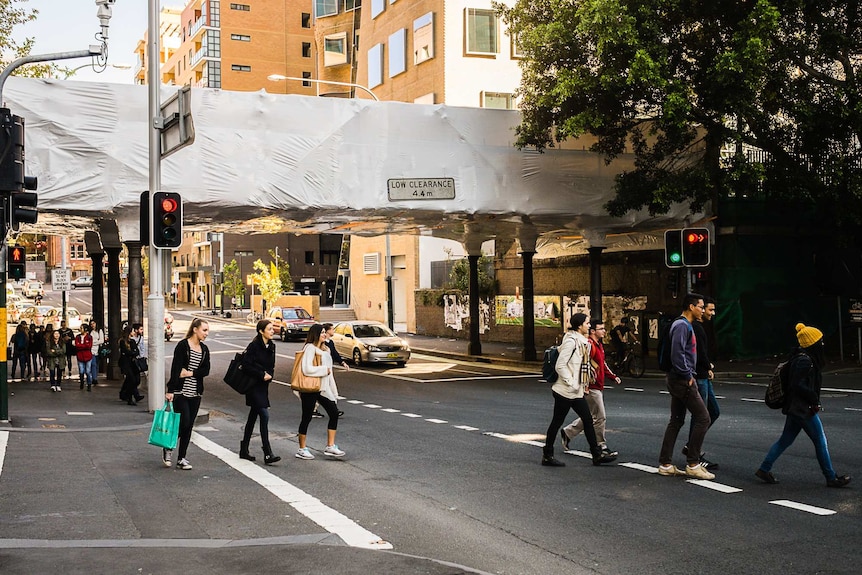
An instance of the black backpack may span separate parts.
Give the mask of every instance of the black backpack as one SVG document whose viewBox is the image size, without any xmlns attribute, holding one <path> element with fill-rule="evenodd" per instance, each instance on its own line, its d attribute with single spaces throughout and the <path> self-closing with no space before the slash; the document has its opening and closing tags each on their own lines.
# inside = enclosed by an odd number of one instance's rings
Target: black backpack
<svg viewBox="0 0 862 575">
<path fill-rule="evenodd" d="M 545 381 L 549 383 L 556 383 L 558 376 L 555 367 L 556 362 L 559 356 L 559 351 L 556 345 L 548 348 L 544 351 L 542 369 L 542 376 Z"/>
<path fill-rule="evenodd" d="M 788 378 L 790 365 L 793 360 L 803 354 L 800 353 L 793 356 L 786 361 L 779 363 L 776 367 L 773 374 L 770 379 L 766 391 L 764 401 L 767 406 L 772 409 L 782 409 L 785 405 L 787 401 L 788 395 L 787 391 L 789 382 Z"/>
<path fill-rule="evenodd" d="M 682 316 L 679 316 L 670 321 L 666 321 L 660 330 L 658 342 L 658 360 L 659 368 L 665 372 L 670 372 L 672 369 L 670 337 L 671 326 L 679 319 L 686 319 Z M 693 331 L 689 324 L 689 332 Z"/>
</svg>

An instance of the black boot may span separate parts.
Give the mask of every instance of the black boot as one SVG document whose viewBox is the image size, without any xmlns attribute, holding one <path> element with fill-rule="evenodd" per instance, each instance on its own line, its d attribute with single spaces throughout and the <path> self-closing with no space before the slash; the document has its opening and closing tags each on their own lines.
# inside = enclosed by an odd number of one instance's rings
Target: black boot
<svg viewBox="0 0 862 575">
<path fill-rule="evenodd" d="M 257 459 L 253 456 L 249 454 L 249 441 L 241 441 L 239 455 L 240 459 L 244 459 L 250 461 L 254 461 Z"/>
<path fill-rule="evenodd" d="M 609 452 L 603 452 L 598 446 L 595 450 L 591 450 L 592 456 L 592 461 L 594 466 L 598 466 L 605 463 L 611 463 L 617 459 L 617 455 Z"/>
<path fill-rule="evenodd" d="M 265 455 L 264 460 L 265 465 L 271 465 L 281 460 L 281 457 L 273 455 L 271 449 L 266 449 L 265 447 L 264 452 Z"/>
<path fill-rule="evenodd" d="M 561 467 L 566 464 L 554 458 L 553 452 L 548 453 L 543 451 L 543 456 L 541 462 L 542 466 L 546 466 Z"/>
</svg>

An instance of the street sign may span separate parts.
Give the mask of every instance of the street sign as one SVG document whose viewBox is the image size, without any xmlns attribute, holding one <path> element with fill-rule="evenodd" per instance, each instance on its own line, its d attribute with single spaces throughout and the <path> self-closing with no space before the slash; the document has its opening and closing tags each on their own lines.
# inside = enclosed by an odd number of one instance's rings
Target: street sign
<svg viewBox="0 0 862 575">
<path fill-rule="evenodd" d="M 69 291 L 71 288 L 70 269 L 54 269 L 52 272 L 52 291 Z"/>
<path fill-rule="evenodd" d="M 218 285 L 222 283 L 222 273 L 218 272 L 216 272 L 212 274 L 213 278 L 213 283 Z"/>
<path fill-rule="evenodd" d="M 161 115 L 157 122 L 157 127 L 160 131 L 160 154 L 163 159 L 179 149 L 193 143 L 195 138 L 195 133 L 191 110 L 191 95 L 189 86 L 185 86 L 161 105 L 160 110 Z"/>
<path fill-rule="evenodd" d="M 455 178 L 409 178 L 407 179 L 389 179 L 387 183 L 389 200 L 422 200 L 455 199 Z"/>
</svg>

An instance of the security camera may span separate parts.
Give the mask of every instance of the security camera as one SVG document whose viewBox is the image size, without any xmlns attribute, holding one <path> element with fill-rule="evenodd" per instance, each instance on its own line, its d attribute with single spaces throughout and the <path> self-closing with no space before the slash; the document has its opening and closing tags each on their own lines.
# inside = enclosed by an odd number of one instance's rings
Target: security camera
<svg viewBox="0 0 862 575">
<path fill-rule="evenodd" d="M 102 40 L 108 40 L 108 32 L 109 22 L 112 16 L 112 6 L 115 4 L 116 0 L 95 0 L 97 7 L 97 17 L 100 22 Z"/>
</svg>

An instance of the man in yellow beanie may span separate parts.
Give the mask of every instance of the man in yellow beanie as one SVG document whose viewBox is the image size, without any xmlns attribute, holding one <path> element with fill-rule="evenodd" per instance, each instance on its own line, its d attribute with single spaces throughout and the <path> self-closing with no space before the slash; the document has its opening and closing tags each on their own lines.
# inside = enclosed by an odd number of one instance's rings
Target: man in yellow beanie
<svg viewBox="0 0 862 575">
<path fill-rule="evenodd" d="M 820 393 L 822 382 L 822 369 L 825 363 L 823 333 L 817 328 L 798 323 L 795 328 L 799 347 L 794 352 L 788 364 L 787 383 L 784 406 L 782 410 L 786 417 L 783 433 L 772 446 L 755 475 L 767 484 L 776 484 L 779 480 L 770 472 L 777 459 L 794 441 L 800 431 L 804 430 L 814 444 L 817 458 L 828 487 L 845 487 L 852 478 L 848 475 L 838 475 L 833 468 L 825 434 L 819 415 L 820 407 Z"/>
</svg>

